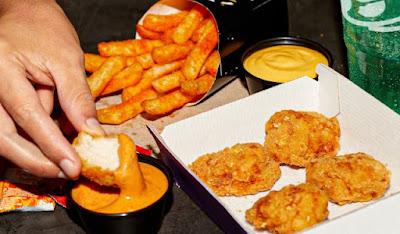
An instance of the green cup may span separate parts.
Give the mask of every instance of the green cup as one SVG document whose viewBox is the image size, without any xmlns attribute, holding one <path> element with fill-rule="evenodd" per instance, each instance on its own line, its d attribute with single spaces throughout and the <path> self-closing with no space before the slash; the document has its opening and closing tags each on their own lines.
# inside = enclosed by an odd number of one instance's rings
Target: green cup
<svg viewBox="0 0 400 234">
<path fill-rule="evenodd" d="M 349 76 L 352 81 L 395 111 L 400 114 L 400 0 L 341 0 L 341 4 L 343 21 L 343 29 L 344 39 L 347 49 Z"/>
</svg>

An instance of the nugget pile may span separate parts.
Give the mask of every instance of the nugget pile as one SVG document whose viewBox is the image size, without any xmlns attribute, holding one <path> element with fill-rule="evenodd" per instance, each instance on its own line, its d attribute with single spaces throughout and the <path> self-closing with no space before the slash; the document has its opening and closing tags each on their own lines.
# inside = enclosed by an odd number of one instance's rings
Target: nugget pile
<svg viewBox="0 0 400 234">
<path fill-rule="evenodd" d="M 300 168 L 306 168 L 306 183 L 295 185 L 288 185 L 277 191 L 272 191 L 257 201 L 246 213 L 246 220 L 258 230 L 267 230 L 274 233 L 295 233 L 322 221 L 328 217 L 328 201 L 341 205 L 356 202 L 367 202 L 382 197 L 390 185 L 390 171 L 380 162 L 365 153 L 358 153 L 338 156 L 340 133 L 340 126 L 337 118 L 328 118 L 318 113 L 288 110 L 282 110 L 274 114 L 267 122 L 265 126 L 266 136 L 264 146 L 256 143 L 244 144 L 239 144 L 215 153 L 207 154 L 197 159 L 188 167 L 219 196 L 239 196 L 251 194 L 271 189 L 280 176 L 279 165 L 286 165 L 296 170 Z"/>
<path fill-rule="evenodd" d="M 92 73 L 87 79 L 91 93 L 94 98 L 116 93 L 122 91 L 122 103 L 102 109 L 97 110 L 98 119 L 101 123 L 114 124 L 119 124 L 134 117 L 143 112 L 153 116 L 165 115 L 191 102 L 198 100 L 208 92 L 214 82 L 220 62 L 220 56 L 216 49 L 218 41 L 218 33 L 216 24 L 213 18 L 205 8 L 197 4 L 191 9 L 168 15 L 147 14 L 143 20 L 143 25 L 137 25 L 136 31 L 142 39 L 135 39 L 120 41 L 102 42 L 98 44 L 99 55 L 91 54 L 85 54 L 85 68 L 87 72 Z"/>
</svg>

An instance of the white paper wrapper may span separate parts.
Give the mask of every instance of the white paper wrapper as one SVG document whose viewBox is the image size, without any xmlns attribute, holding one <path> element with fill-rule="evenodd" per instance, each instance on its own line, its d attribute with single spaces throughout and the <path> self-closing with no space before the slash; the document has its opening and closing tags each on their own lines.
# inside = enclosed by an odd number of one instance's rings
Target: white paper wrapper
<svg viewBox="0 0 400 234">
<path fill-rule="evenodd" d="M 327 220 L 309 230 L 315 233 L 369 233 L 369 223 L 385 224 L 387 220 L 398 220 L 387 226 L 380 226 L 379 232 L 370 233 L 397 233 L 400 228 L 398 209 L 400 202 L 400 162 L 399 158 L 400 134 L 400 116 L 388 108 L 347 79 L 325 65 L 318 65 L 317 70 L 319 81 L 304 77 L 255 94 L 251 96 L 170 125 L 166 126 L 160 137 L 154 129 L 151 130 L 161 150 L 162 159 L 174 170 L 176 179 L 180 186 L 227 232 L 256 232 L 252 226 L 245 221 L 245 213 L 259 198 L 265 196 L 269 192 L 262 192 L 255 195 L 240 197 L 218 197 L 209 189 L 188 169 L 187 165 L 193 162 L 200 155 L 221 150 L 237 143 L 256 142 L 263 144 L 265 136 L 264 129 L 265 123 L 275 112 L 285 109 L 290 109 L 302 111 L 317 111 L 329 116 L 337 116 L 341 127 L 340 150 L 339 155 L 357 152 L 364 152 L 373 156 L 387 166 L 392 172 L 390 188 L 385 194 L 385 198 L 393 196 L 393 198 L 341 206 L 330 203 L 328 208 L 330 213 Z M 305 182 L 305 169 L 293 169 L 286 166 L 281 166 L 282 176 L 271 190 L 278 190 L 289 184 L 297 184 Z M 371 204 L 375 204 L 367 209 L 361 209 Z M 393 215 L 395 210 L 397 206 L 397 214 Z M 389 205 L 397 202 L 396 206 Z"/>
</svg>

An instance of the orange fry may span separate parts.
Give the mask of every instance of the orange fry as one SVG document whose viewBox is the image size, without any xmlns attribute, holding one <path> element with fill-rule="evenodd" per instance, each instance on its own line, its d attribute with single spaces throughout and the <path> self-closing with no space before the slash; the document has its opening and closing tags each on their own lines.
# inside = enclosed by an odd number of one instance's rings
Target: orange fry
<svg viewBox="0 0 400 234">
<path fill-rule="evenodd" d="M 184 43 L 191 38 L 192 35 L 207 13 L 203 6 L 195 5 L 190 11 L 182 21 L 175 29 L 172 35 L 172 38 L 176 44 L 182 44 Z"/>
<path fill-rule="evenodd" d="M 182 71 L 184 75 L 187 80 L 194 80 L 198 75 L 201 69 L 207 58 L 212 51 L 218 43 L 218 33 L 216 28 L 214 24 L 209 24 L 209 26 L 205 29 L 203 34 L 198 41 L 193 49 L 188 56 L 183 66 Z"/>
<path fill-rule="evenodd" d="M 143 69 L 148 69 L 154 65 L 154 63 L 151 53 L 145 53 L 147 54 L 143 54 L 136 57 L 136 61 L 141 65 Z"/>
<path fill-rule="evenodd" d="M 167 30 L 162 34 L 161 39 L 165 44 L 169 44 L 174 43 L 173 38 L 172 40 L 172 36 L 174 32 L 174 28 Z"/>
<path fill-rule="evenodd" d="M 91 76 L 87 78 L 87 80 L 91 93 L 94 98 L 98 97 L 113 77 L 116 74 L 124 68 L 126 64 L 126 60 L 123 57 L 119 56 L 114 56 L 116 57 L 111 57 L 107 58 L 98 70 L 91 74 Z"/>
<path fill-rule="evenodd" d="M 146 15 L 143 21 L 143 25 L 146 29 L 151 30 L 157 32 L 163 32 L 178 25 L 185 17 L 188 13 L 187 11 L 183 11 L 175 14 L 165 15 L 160 15 L 150 14 Z"/>
<path fill-rule="evenodd" d="M 143 72 L 142 66 L 138 63 L 133 63 L 133 64 L 125 68 L 114 76 L 109 82 L 105 88 L 100 95 L 104 95 L 109 94 L 127 87 L 137 84 L 140 80 L 142 75 L 142 70 Z"/>
<path fill-rule="evenodd" d="M 138 84 L 124 89 L 122 93 L 122 101 L 126 101 L 138 94 L 144 90 L 150 88 L 152 84 L 153 81 L 165 75 L 175 71 L 181 68 L 183 64 L 184 60 L 180 60 L 175 62 L 167 64 L 160 65 L 156 65 L 144 72 L 142 78 Z"/>
<path fill-rule="evenodd" d="M 218 51 L 216 49 L 207 59 L 204 65 L 207 72 L 213 76 L 215 77 L 217 73 L 218 68 L 220 64 L 220 56 Z"/>
<path fill-rule="evenodd" d="M 143 40 L 139 39 L 137 40 L 112 41 L 110 42 L 102 42 L 98 44 L 98 50 L 100 55 L 108 57 L 109 56 L 116 56 L 120 55 L 123 56 L 135 56 L 151 52 L 155 48 L 163 45 L 164 43 L 159 40 Z"/>
<path fill-rule="evenodd" d="M 156 63 L 161 64 L 172 62 L 180 59 L 184 59 L 190 52 L 193 47 L 193 43 L 189 41 L 184 44 L 180 45 L 176 44 L 170 44 L 156 48 L 153 50 L 152 55 L 153 58 Z"/>
<path fill-rule="evenodd" d="M 92 73 L 99 69 L 99 68 L 103 63 L 103 62 L 107 59 L 98 55 L 89 53 L 85 53 L 84 56 L 84 62 L 85 70 Z"/>
<path fill-rule="evenodd" d="M 151 39 L 156 40 L 160 39 L 162 35 L 161 33 L 152 31 L 147 29 L 143 26 L 138 24 L 137 26 L 136 24 L 136 29 L 137 33 L 141 36 L 142 39 Z"/>
<path fill-rule="evenodd" d="M 209 24 L 214 24 L 213 20 L 211 18 L 207 18 L 200 23 L 198 27 L 194 32 L 191 38 L 192 41 L 197 42 L 200 38 L 206 28 L 210 26 Z"/>
<path fill-rule="evenodd" d="M 146 100 L 154 99 L 158 97 L 158 93 L 151 89 L 143 91 L 131 99 L 127 101 L 120 104 L 108 107 L 103 109 L 97 110 L 97 115 L 98 119 L 101 123 L 110 124 L 120 124 L 134 117 L 143 112 L 142 102 Z"/>
<path fill-rule="evenodd" d="M 181 87 L 182 94 L 183 93 L 192 96 L 196 96 L 204 94 L 208 92 L 208 91 L 211 87 L 215 79 L 213 75 L 206 74 L 195 80 L 189 80 L 182 82 Z"/>
<path fill-rule="evenodd" d="M 180 83 L 184 80 L 184 76 L 182 75 L 181 71 L 177 71 L 177 72 L 172 73 L 164 76 L 160 78 L 153 81 L 152 84 L 153 88 L 159 93 L 165 93 L 176 88 L 180 87 Z"/>
<path fill-rule="evenodd" d="M 128 56 L 130 57 L 126 57 L 126 65 L 128 66 L 132 65 L 132 64 L 137 62 L 136 57 L 134 56 Z"/>
<path fill-rule="evenodd" d="M 180 90 L 177 90 L 155 99 L 149 100 L 144 101 L 142 105 L 144 109 L 145 112 L 151 115 L 162 115 L 170 113 L 170 112 L 183 106 L 187 103 L 191 101 L 194 97 L 183 94 Z"/>
</svg>

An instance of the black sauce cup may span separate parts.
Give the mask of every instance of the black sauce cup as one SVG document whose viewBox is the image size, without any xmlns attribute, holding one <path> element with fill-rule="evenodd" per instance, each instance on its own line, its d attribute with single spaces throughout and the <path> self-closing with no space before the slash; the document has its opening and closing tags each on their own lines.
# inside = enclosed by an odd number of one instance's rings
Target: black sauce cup
<svg viewBox="0 0 400 234">
<path fill-rule="evenodd" d="M 148 156 L 138 155 L 138 156 L 140 162 L 149 164 L 158 168 L 164 173 L 168 181 L 168 187 L 166 192 L 161 198 L 151 205 L 142 209 L 136 211 L 116 214 L 109 214 L 99 213 L 84 208 L 77 203 L 72 198 L 71 193 L 74 183 L 70 183 L 68 195 L 68 206 L 70 210 L 70 214 L 75 220 L 81 224 L 87 233 L 99 234 L 104 233 L 120 234 L 133 233 L 157 233 L 161 226 L 164 217 L 172 201 L 172 195 L 173 177 L 170 169 L 159 160 Z"/>
<path fill-rule="evenodd" d="M 274 46 L 283 45 L 291 45 L 302 46 L 319 52 L 327 58 L 329 66 L 332 66 L 333 62 L 332 56 L 330 52 L 324 47 L 318 43 L 307 39 L 295 37 L 277 37 L 264 40 L 260 41 L 253 45 L 248 48 L 243 54 L 241 60 L 241 65 L 249 92 L 251 95 L 262 90 L 270 88 L 281 83 L 269 81 L 259 78 L 255 76 L 250 73 L 245 69 L 243 64 L 246 58 L 255 52 L 262 49 Z M 316 76 L 312 78 L 317 78 Z"/>
</svg>

